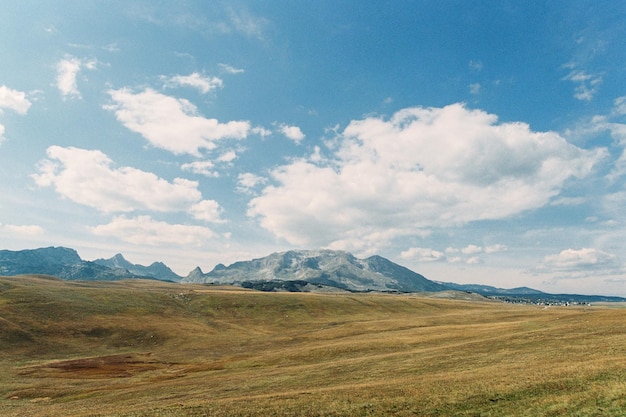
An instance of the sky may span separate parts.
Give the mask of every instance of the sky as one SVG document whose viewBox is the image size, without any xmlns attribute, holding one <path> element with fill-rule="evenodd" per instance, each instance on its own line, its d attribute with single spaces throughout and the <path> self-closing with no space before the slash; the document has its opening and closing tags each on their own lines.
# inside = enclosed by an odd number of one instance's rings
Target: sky
<svg viewBox="0 0 626 417">
<path fill-rule="evenodd" d="M 613 1 L 475 1 L 453 0 L 179 1 L 12 0 L 0 2 L 0 249 L 17 250 L 51 246 L 72 247 L 87 261 L 122 253 L 131 262 L 145 265 L 161 260 L 183 277 L 198 265 L 207 272 L 219 263 L 228 264 L 293 249 L 337 249 L 362 257 L 378 254 L 437 281 L 486 284 L 506 288 L 526 286 L 550 292 L 626 295 L 626 4 Z"/>
</svg>

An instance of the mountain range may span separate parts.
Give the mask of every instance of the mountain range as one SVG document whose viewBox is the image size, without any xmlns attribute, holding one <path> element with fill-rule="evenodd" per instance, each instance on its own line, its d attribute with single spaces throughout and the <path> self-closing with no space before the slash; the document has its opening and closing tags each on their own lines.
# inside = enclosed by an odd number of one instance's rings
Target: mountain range
<svg viewBox="0 0 626 417">
<path fill-rule="evenodd" d="M 229 285 L 235 285 L 267 291 L 321 291 L 328 290 L 360 292 L 374 291 L 389 292 L 424 292 L 459 291 L 470 292 L 505 300 L 576 302 L 607 301 L 626 301 L 624 298 L 616 297 L 571 295 L 566 294 L 554 295 L 525 287 L 504 289 L 483 285 L 432 281 L 409 269 L 377 255 L 360 260 L 348 252 L 331 250 L 295 250 L 271 254 L 262 258 L 237 262 L 227 266 L 219 264 L 210 272 L 204 274 L 198 266 L 185 277 L 181 277 L 160 261 L 147 266 L 132 264 L 119 253 L 109 259 L 83 260 L 74 249 L 59 247 L 49 247 L 16 251 L 0 250 L 0 275 L 9 276 L 31 274 L 51 275 L 67 280 L 94 280 L 151 279 L 174 282 Z"/>
<path fill-rule="evenodd" d="M 180 281 L 181 277 L 177 275 L 170 269 L 158 261 L 147 267 L 133 264 L 125 260 L 120 253 L 109 259 L 100 259 L 93 261 L 86 261 L 81 259 L 77 252 L 73 249 L 61 247 L 49 247 L 47 248 L 31 249 L 18 251 L 0 250 L 0 275 L 9 276 L 28 274 L 38 274 L 55 276 L 67 280 L 118 280 L 132 278 L 142 278 L 163 280 Z"/>
<path fill-rule="evenodd" d="M 309 251 L 300 250 L 272 254 L 266 257 L 249 261 L 237 262 L 227 267 L 221 264 L 205 275 L 196 269 L 181 281 L 186 282 L 222 284 L 236 284 L 240 285 L 255 281 L 265 282 L 270 281 L 304 281 L 311 284 L 332 287 L 350 291 L 388 291 L 411 292 L 433 292 L 447 290 L 446 286 L 429 280 L 419 274 L 379 256 L 372 256 L 365 259 L 358 259 L 348 252 L 327 250 Z"/>
<path fill-rule="evenodd" d="M 148 266 L 133 264 L 125 259 L 122 254 L 119 253 L 108 259 L 97 259 L 93 262 L 99 265 L 114 269 L 121 269 L 127 271 L 135 276 L 152 278 L 160 280 L 178 282 L 183 278 L 174 272 L 162 262 L 154 262 Z"/>
</svg>

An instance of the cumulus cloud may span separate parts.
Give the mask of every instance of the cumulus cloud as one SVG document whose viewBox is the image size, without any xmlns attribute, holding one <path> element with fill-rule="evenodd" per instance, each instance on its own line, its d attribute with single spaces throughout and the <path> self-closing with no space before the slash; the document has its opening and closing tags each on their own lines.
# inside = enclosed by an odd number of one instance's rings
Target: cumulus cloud
<svg viewBox="0 0 626 417">
<path fill-rule="evenodd" d="M 167 79 L 167 86 L 186 86 L 194 88 L 205 94 L 223 86 L 223 81 L 217 77 L 210 77 L 204 76 L 196 72 L 186 76 L 180 75 L 176 75 Z"/>
<path fill-rule="evenodd" d="M 234 150 L 230 150 L 230 151 L 225 152 L 217 158 L 218 163 L 219 162 L 226 163 L 230 163 L 236 159 L 237 158 L 237 154 Z"/>
<path fill-rule="evenodd" d="M 461 249 L 461 253 L 466 254 L 464 255 L 469 255 L 481 253 L 483 252 L 483 248 L 479 246 L 471 244 Z"/>
<path fill-rule="evenodd" d="M 620 261 L 616 255 L 592 248 L 570 249 L 564 250 L 557 254 L 549 255 L 544 258 L 542 264 L 535 270 L 539 272 L 568 273 L 568 277 L 584 276 L 588 276 L 590 272 L 595 274 L 602 273 L 614 273 L 619 271 L 622 266 Z"/>
<path fill-rule="evenodd" d="M 192 225 L 172 224 L 165 222 L 157 221 L 146 215 L 134 217 L 117 216 L 110 223 L 96 226 L 90 229 L 93 234 L 99 236 L 114 237 L 129 243 L 141 245 L 191 245 L 200 246 L 216 235 L 213 231 L 206 227 Z"/>
<path fill-rule="evenodd" d="M 400 257 L 403 259 L 414 259 L 421 262 L 429 262 L 445 260 L 446 256 L 444 253 L 429 248 L 413 247 L 407 250 L 400 253 Z"/>
<path fill-rule="evenodd" d="M 21 115 L 25 115 L 31 106 L 31 102 L 27 99 L 25 93 L 17 90 L 10 89 L 4 85 L 0 85 L 0 114 L 2 114 L 3 110 L 6 109 L 12 110 Z"/>
<path fill-rule="evenodd" d="M 215 169 L 215 165 L 212 161 L 206 160 L 201 161 L 195 161 L 190 163 L 186 163 L 181 165 L 181 169 L 197 174 L 203 175 L 209 177 L 219 177 L 219 173 Z"/>
<path fill-rule="evenodd" d="M 202 148 L 209 150 L 215 149 L 217 141 L 225 139 L 244 139 L 249 133 L 251 129 L 249 121 L 233 121 L 222 123 L 215 119 L 209 119 L 199 115 L 196 107 L 188 100 L 171 97 L 160 93 L 148 88 L 139 93 L 134 93 L 130 89 L 124 88 L 117 90 L 110 90 L 109 93 L 114 103 L 103 107 L 114 112 L 117 120 L 129 129 L 140 134 L 154 146 L 178 154 L 186 153 L 199 156 Z"/>
<path fill-rule="evenodd" d="M 26 93 L 16 90 L 10 89 L 4 85 L 0 85 L 0 115 L 2 115 L 5 108 L 11 110 L 21 115 L 25 115 L 32 104 L 26 97 Z M 4 126 L 0 123 L 0 144 L 4 139 L 4 134 L 5 130 Z"/>
<path fill-rule="evenodd" d="M 99 150 L 88 150 L 71 147 L 67 148 L 56 146 L 52 146 L 47 149 L 47 159 L 42 160 L 38 167 L 39 173 L 32 176 L 36 183 L 41 187 L 52 186 L 61 195 L 77 203 L 92 207 L 103 212 L 129 212 L 137 210 L 152 210 L 161 212 L 176 211 L 184 211 L 202 198 L 197 182 L 177 178 L 170 182 L 158 177 L 154 174 L 130 167 L 113 167 L 113 161 Z"/>
<path fill-rule="evenodd" d="M 65 98 L 82 98 L 77 83 L 77 77 L 79 73 L 83 68 L 92 70 L 96 68 L 97 64 L 97 60 L 91 60 L 81 59 L 68 55 L 57 63 L 57 73 L 56 84 L 61 94 Z"/>
<path fill-rule="evenodd" d="M 351 122 L 328 147 L 329 156 L 294 160 L 273 170 L 270 175 L 274 183 L 265 187 L 261 195 L 249 201 L 248 215 L 257 219 L 263 227 L 292 244 L 352 248 L 368 245 L 385 245 L 391 240 L 404 235 L 416 235 L 432 228 L 458 226 L 473 221 L 504 218 L 547 205 L 551 199 L 559 194 L 567 178 L 584 178 L 607 153 L 605 149 L 586 150 L 576 147 L 555 132 L 534 132 L 524 123 L 498 123 L 495 115 L 478 110 L 469 110 L 460 103 L 440 108 L 408 108 L 399 111 L 388 120 L 381 117 L 371 117 Z"/>
<path fill-rule="evenodd" d="M 252 193 L 254 188 L 267 182 L 267 179 L 252 173 L 242 173 L 238 175 L 238 179 L 237 186 L 236 190 L 241 193 Z"/>
<path fill-rule="evenodd" d="M 192 205 L 189 211 L 195 219 L 201 220 L 212 223 L 222 223 L 226 222 L 221 218 L 222 213 L 222 209 L 219 204 L 219 203 L 213 200 L 204 200 Z"/>
<path fill-rule="evenodd" d="M 215 159 L 213 160 L 205 160 L 195 161 L 188 163 L 181 164 L 181 169 L 190 172 L 212 178 L 220 177 L 220 170 L 224 170 L 224 167 L 229 167 L 233 165 L 232 161 L 234 161 L 237 157 L 237 152 L 233 150 L 230 150 L 225 152 Z"/>
<path fill-rule="evenodd" d="M 508 247 L 505 245 L 499 244 L 495 244 L 493 245 L 487 246 L 484 248 L 484 252 L 488 254 L 506 251 L 508 251 Z"/>
<path fill-rule="evenodd" d="M 305 138 L 304 134 L 298 126 L 292 126 L 284 124 L 279 125 L 279 131 L 286 137 L 291 140 L 297 143 L 301 142 Z"/>
<path fill-rule="evenodd" d="M 481 254 L 491 254 L 508 250 L 505 245 L 497 244 L 484 247 L 472 244 L 462 248 L 458 248 L 450 247 L 446 248 L 444 252 L 429 248 L 413 247 L 405 251 L 401 252 L 400 257 L 404 259 L 410 259 L 422 262 L 444 261 L 450 263 L 458 263 L 463 262 L 469 265 L 479 264 L 483 261 L 476 255 Z M 459 253 L 466 257 L 458 256 Z"/>
<path fill-rule="evenodd" d="M 263 127 L 257 126 L 258 127 L 254 127 L 251 129 L 251 133 L 258 135 L 262 137 L 266 137 L 272 135 L 272 131 Z"/>
</svg>

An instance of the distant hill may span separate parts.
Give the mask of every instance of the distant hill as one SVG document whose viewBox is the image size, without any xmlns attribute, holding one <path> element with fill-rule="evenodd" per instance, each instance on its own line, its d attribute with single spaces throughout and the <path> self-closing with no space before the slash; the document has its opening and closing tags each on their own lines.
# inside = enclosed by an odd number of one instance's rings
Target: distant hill
<svg viewBox="0 0 626 417">
<path fill-rule="evenodd" d="M 227 267 L 221 264 L 217 265 L 213 270 L 204 275 L 198 268 L 184 278 L 182 282 L 247 285 L 256 282 L 289 281 L 300 281 L 352 291 L 388 291 L 411 292 L 432 292 L 446 290 L 446 286 L 431 281 L 419 274 L 379 256 L 374 256 L 364 259 L 358 259 L 348 252 L 328 250 L 313 251 L 299 250 L 271 254 L 267 257 L 245 261 L 237 262 Z"/>
<path fill-rule="evenodd" d="M 162 262 L 153 262 L 150 266 L 145 266 L 137 264 L 133 264 L 126 260 L 123 255 L 119 253 L 108 259 L 97 259 L 93 262 L 99 265 L 115 269 L 116 268 L 124 269 L 137 276 L 148 277 L 165 281 L 179 282 L 182 278 L 174 272 Z"/>
<path fill-rule="evenodd" d="M 555 304 L 565 305 L 566 304 L 579 304 L 603 302 L 626 302 L 626 298 L 614 296 L 570 294 L 555 294 L 547 293 L 527 287 L 520 287 L 509 289 L 504 289 L 491 286 L 474 284 L 457 284 L 449 282 L 437 282 L 457 291 L 464 291 L 479 294 L 486 297 L 497 300 L 516 303 Z"/>
<path fill-rule="evenodd" d="M 547 295 L 544 292 L 527 287 L 520 287 L 509 289 L 504 289 L 486 285 L 472 284 L 458 284 L 450 282 L 441 282 L 437 281 L 438 283 L 455 290 L 464 291 L 468 291 L 484 295 L 489 295 L 493 296 L 498 295 Z"/>
</svg>

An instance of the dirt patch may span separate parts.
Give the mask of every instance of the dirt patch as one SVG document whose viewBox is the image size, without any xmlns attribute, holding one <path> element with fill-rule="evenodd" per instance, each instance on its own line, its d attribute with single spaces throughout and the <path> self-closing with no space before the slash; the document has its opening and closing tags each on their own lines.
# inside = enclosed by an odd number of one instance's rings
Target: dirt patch
<svg viewBox="0 0 626 417">
<path fill-rule="evenodd" d="M 58 361 L 21 368 L 18 372 L 21 375 L 35 377 L 76 378 L 96 378 L 129 377 L 138 373 L 162 368 L 165 364 L 151 358 L 151 353 L 145 354 L 122 354 Z"/>
</svg>

